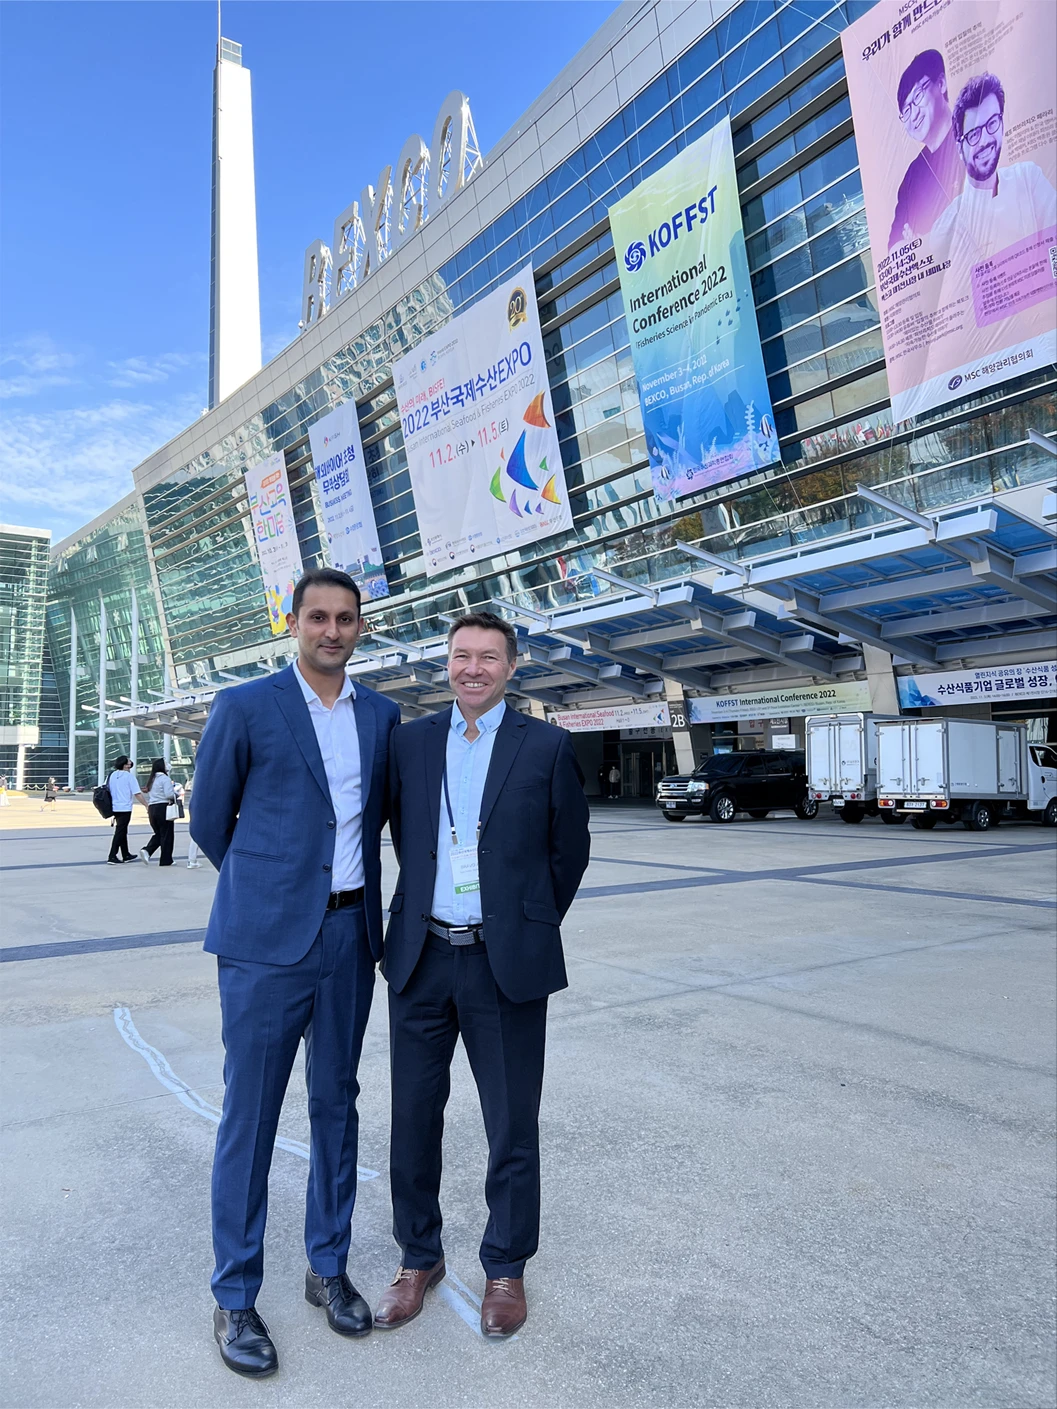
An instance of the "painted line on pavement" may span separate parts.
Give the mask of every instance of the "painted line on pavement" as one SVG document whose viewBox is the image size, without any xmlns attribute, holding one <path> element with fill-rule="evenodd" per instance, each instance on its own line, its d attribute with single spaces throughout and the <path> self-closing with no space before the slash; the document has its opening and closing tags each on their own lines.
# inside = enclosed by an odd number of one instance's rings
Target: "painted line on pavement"
<svg viewBox="0 0 1057 1409">
<path fill-rule="evenodd" d="M 750 871 L 724 871 L 717 868 L 708 873 L 608 885 L 582 886 L 577 895 L 577 902 L 593 899 L 648 894 L 684 889 L 723 885 L 736 885 L 761 881 L 809 881 L 835 874 L 1018 855 L 1053 851 L 1052 844 L 1039 844 L 974 847 L 955 852 L 893 856 L 869 860 L 859 859 L 835 863 Z M 78 939 L 34 945 L 8 947 L 0 951 L 0 962 L 14 962 L 198 942 L 204 940 L 205 930 L 180 931 L 86 939 Z M 1034 906 L 1046 905 L 1041 901 L 1013 901 Z M 961 894 L 949 893 L 955 898 L 964 898 Z"/>
<path fill-rule="evenodd" d="M 219 1124 L 221 1111 L 205 1099 L 174 1073 L 165 1056 L 140 1035 L 128 1007 L 118 1006 L 114 1008 L 114 1024 L 125 1043 L 144 1060 L 162 1086 L 176 1096 L 178 1100 L 190 1110 L 213 1124 Z M 437 1289 L 442 1300 L 479 1336 L 483 1338 L 480 1326 L 480 1299 L 449 1269 L 444 1280 Z M 306 1160 L 310 1160 L 310 1147 L 302 1142 L 277 1135 L 275 1146 Z M 357 1165 L 358 1182 L 367 1182 L 379 1177 L 379 1172 Z"/>
<path fill-rule="evenodd" d="M 806 875 L 796 878 L 801 883 L 904 894 L 908 895 L 973 902 L 981 902 L 1049 909 L 1057 908 L 1057 900 L 1038 899 L 932 889 L 881 884 Z"/>
<path fill-rule="evenodd" d="M 181 1103 L 196 1114 L 214 1124 L 219 1124 L 221 1111 L 203 1098 L 174 1073 L 164 1055 L 145 1041 L 139 1033 L 127 1007 L 117 1006 L 114 1010 L 115 1027 L 128 1046 L 143 1058 L 161 1085 L 174 1094 Z M 275 1142 L 276 1147 L 307 1160 L 311 1159 L 309 1145 L 277 1135 Z M 357 1176 L 360 1183 L 378 1178 L 378 1172 L 357 1165 Z"/>
</svg>

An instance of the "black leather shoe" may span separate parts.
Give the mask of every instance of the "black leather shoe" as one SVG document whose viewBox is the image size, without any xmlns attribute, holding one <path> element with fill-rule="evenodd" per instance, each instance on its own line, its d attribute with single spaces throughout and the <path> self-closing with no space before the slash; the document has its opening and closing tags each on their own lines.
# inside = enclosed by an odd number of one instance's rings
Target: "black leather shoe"
<svg viewBox="0 0 1057 1409">
<path fill-rule="evenodd" d="M 330 1277 L 320 1277 L 309 1268 L 306 1272 L 305 1289 L 305 1299 L 312 1305 L 325 1307 L 329 1326 L 340 1334 L 352 1337 L 361 1337 L 369 1334 L 373 1326 L 373 1318 L 369 1306 L 355 1288 L 346 1274 Z"/>
<path fill-rule="evenodd" d="M 229 1310 L 217 1307 L 214 1312 L 214 1334 L 224 1363 L 236 1373 L 253 1378 L 263 1378 L 276 1372 L 278 1368 L 278 1357 L 266 1325 L 254 1308 Z"/>
</svg>

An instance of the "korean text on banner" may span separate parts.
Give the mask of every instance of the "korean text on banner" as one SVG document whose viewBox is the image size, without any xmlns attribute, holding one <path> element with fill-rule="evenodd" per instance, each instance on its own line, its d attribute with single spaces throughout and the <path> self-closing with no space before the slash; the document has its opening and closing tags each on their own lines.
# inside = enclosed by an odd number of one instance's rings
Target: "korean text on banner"
<svg viewBox="0 0 1057 1409">
<path fill-rule="evenodd" d="M 427 576 L 435 576 L 464 564 L 527 545 L 571 527 L 572 522 L 545 365 L 532 270 L 530 264 L 394 364 L 393 372 Z"/>
<path fill-rule="evenodd" d="M 279 635 L 286 631 L 286 615 L 292 608 L 293 590 L 304 571 L 295 527 L 284 457 L 281 452 L 246 470 L 245 475 L 253 531 L 256 542 L 272 634 Z"/>
<path fill-rule="evenodd" d="M 1053 362 L 1057 354 L 1057 6 L 1048 0 L 922 0 L 881 0 L 841 35 L 861 172 L 894 421 L 903 420 Z"/>
<path fill-rule="evenodd" d="M 355 403 L 351 399 L 318 420 L 309 429 L 310 446 L 332 565 L 350 574 L 365 597 L 372 600 L 388 596 L 389 592 L 368 483 Z"/>
<path fill-rule="evenodd" d="M 1005 700 L 1043 699 L 1057 695 L 1057 661 L 1043 661 L 1023 665 L 990 667 L 968 670 L 909 675 L 897 677 L 900 708 L 910 708 L 967 703 L 999 703 Z"/>
<path fill-rule="evenodd" d="M 733 479 L 781 460 L 758 332 L 746 254 L 729 119 L 723 120 L 609 210 L 656 497 L 667 501 Z"/>
</svg>

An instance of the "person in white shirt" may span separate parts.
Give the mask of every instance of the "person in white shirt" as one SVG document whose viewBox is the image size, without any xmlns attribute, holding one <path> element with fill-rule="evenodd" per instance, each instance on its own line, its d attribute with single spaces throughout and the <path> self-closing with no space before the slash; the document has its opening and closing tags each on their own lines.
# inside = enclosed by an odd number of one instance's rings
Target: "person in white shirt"
<svg viewBox="0 0 1057 1409">
<path fill-rule="evenodd" d="M 134 773 L 132 759 L 123 755 L 117 758 L 107 782 L 111 795 L 114 823 L 114 831 L 107 864 L 115 865 L 136 859 L 128 846 L 127 833 L 135 802 L 147 803 L 147 798 L 140 789 Z"/>
<path fill-rule="evenodd" d="M 148 815 L 152 829 L 152 838 L 139 853 L 141 861 L 148 863 L 154 852 L 160 849 L 159 866 L 173 865 L 174 819 L 168 816 L 170 806 L 175 808 L 176 798 L 175 790 L 163 758 L 157 758 L 152 761 L 152 769 L 147 788 Z"/>
<path fill-rule="evenodd" d="M 933 227 L 933 239 L 938 255 L 950 258 L 955 285 L 970 278 L 972 268 L 1030 236 L 1057 225 L 1057 193 L 1037 164 L 1028 160 L 1000 168 L 1004 136 L 1005 94 L 1000 80 L 986 72 L 969 80 L 960 92 L 952 114 L 953 131 L 965 166 L 966 184 Z"/>
</svg>

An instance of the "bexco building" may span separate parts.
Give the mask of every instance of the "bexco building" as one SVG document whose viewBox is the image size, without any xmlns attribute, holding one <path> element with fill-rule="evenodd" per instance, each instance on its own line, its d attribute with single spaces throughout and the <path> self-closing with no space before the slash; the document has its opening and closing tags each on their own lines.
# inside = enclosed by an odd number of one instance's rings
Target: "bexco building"
<svg viewBox="0 0 1057 1409">
<path fill-rule="evenodd" d="M 922 117 L 957 129 L 945 157 L 979 165 L 993 143 L 991 98 L 938 118 L 936 71 L 918 53 L 948 53 L 944 103 L 987 56 L 946 37 L 944 7 L 792 0 L 624 4 L 492 151 L 478 155 L 467 101 L 454 93 L 428 141 L 411 138 L 392 169 L 308 247 L 303 274 L 303 331 L 285 351 L 134 471 L 135 493 L 54 550 L 48 608 L 49 662 L 82 784 L 139 729 L 140 755 L 169 736 L 186 767 L 215 691 L 291 659 L 282 605 L 301 567 L 349 563 L 365 582 L 366 634 L 349 670 L 415 715 L 445 704 L 444 637 L 451 616 L 486 605 L 517 624 L 522 650 L 512 701 L 573 729 L 591 791 L 617 762 L 626 794 L 650 795 L 655 777 L 717 747 L 802 740 L 805 715 L 835 709 L 941 709 L 1030 720 L 1035 737 L 1053 737 L 1055 712 L 1054 390 L 1052 285 L 1030 302 L 1047 230 L 1016 232 L 1019 303 L 957 243 L 969 176 L 954 167 L 942 202 L 913 184 Z M 1030 144 L 1037 91 L 1004 116 L 1008 158 L 1033 167 L 1052 192 L 1054 173 Z M 952 332 L 953 275 L 975 319 L 971 337 Z M 856 85 L 881 105 L 865 136 Z M 1029 172 L 1042 221 L 1049 197 Z M 967 0 L 952 11 L 1003 11 Z"/>
</svg>

